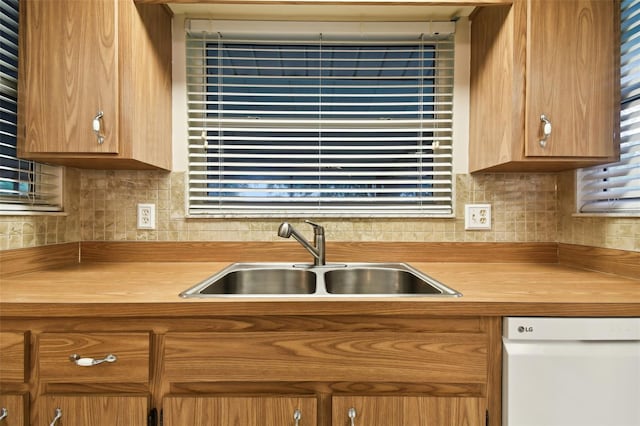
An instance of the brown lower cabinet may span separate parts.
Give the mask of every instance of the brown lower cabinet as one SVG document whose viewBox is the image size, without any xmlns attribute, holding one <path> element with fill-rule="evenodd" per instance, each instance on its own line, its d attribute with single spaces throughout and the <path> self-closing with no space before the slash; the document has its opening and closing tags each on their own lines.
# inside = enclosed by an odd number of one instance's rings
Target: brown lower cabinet
<svg viewBox="0 0 640 426">
<path fill-rule="evenodd" d="M 4 394 L 0 393 L 0 425 L 5 426 L 24 426 L 29 424 L 28 420 L 26 398 L 26 394 Z"/>
<path fill-rule="evenodd" d="M 28 361 L 23 369 L 3 363 L 0 384 L 0 401 L 8 410 L 7 425 L 99 426 L 233 426 L 402 426 L 499 426 L 500 418 L 501 321 L 498 317 L 402 315 L 298 315 L 212 316 L 205 318 L 123 318 L 106 322 L 96 318 L 3 318 L 3 325 L 22 338 L 2 340 L 16 352 L 11 358 Z"/>
<path fill-rule="evenodd" d="M 485 420 L 485 404 L 483 398 L 461 397 L 398 396 L 334 396 L 332 400 L 332 426 L 350 426 L 355 425 L 378 426 L 444 426 L 483 425 Z"/>
<path fill-rule="evenodd" d="M 37 398 L 37 424 L 46 424 L 58 426 L 147 426 L 148 396 L 65 395 L 44 395 Z"/>
<path fill-rule="evenodd" d="M 265 396 L 251 397 L 217 397 L 195 396 L 177 396 L 165 398 L 164 405 L 163 426 L 233 425 L 278 426 L 290 425 L 309 426 L 317 425 L 317 401 L 315 397 L 269 397 Z"/>
<path fill-rule="evenodd" d="M 331 401 L 332 411 L 331 426 L 425 426 L 432 425 L 443 426 L 482 425 L 485 420 L 485 406 L 483 398 L 462 397 L 397 396 L 332 396 Z M 171 396 L 164 399 L 164 426 L 240 425 L 265 426 L 317 426 L 317 411 L 318 399 L 314 397 L 271 397 L 263 396 L 241 397 L 203 396 Z"/>
</svg>

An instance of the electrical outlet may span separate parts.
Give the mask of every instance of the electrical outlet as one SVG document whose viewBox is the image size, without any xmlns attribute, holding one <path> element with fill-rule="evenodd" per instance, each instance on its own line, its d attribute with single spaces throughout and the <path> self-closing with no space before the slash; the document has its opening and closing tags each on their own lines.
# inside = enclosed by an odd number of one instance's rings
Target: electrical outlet
<svg viewBox="0 0 640 426">
<path fill-rule="evenodd" d="M 465 230 L 491 230 L 491 204 L 465 204 Z"/>
<path fill-rule="evenodd" d="M 156 226 L 155 221 L 155 204 L 137 204 L 137 229 L 155 229 Z"/>
</svg>

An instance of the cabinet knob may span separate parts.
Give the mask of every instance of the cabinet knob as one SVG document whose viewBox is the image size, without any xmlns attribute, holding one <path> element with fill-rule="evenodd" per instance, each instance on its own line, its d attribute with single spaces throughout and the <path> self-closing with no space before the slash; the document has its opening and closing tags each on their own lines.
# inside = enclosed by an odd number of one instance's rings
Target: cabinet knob
<svg viewBox="0 0 640 426">
<path fill-rule="evenodd" d="M 6 408 L 2 407 L 0 410 L 0 421 L 1 421 L 8 417 L 8 410 Z"/>
<path fill-rule="evenodd" d="M 54 417 L 51 422 L 49 426 L 55 426 L 58 421 L 58 420 L 62 418 L 62 411 L 60 408 L 56 408 L 54 415 Z"/>
<path fill-rule="evenodd" d="M 540 120 L 542 124 L 542 132 L 543 136 L 541 140 L 539 141 L 539 145 L 543 148 L 545 148 L 547 144 L 547 140 L 551 135 L 552 129 L 552 125 L 550 121 L 547 117 L 547 116 L 543 114 L 540 116 Z"/>
<path fill-rule="evenodd" d="M 104 139 L 105 139 L 101 132 L 101 121 L 104 115 L 103 111 L 98 111 L 95 116 L 93 120 L 93 130 L 96 136 L 98 145 L 102 145 L 104 143 Z"/>
<path fill-rule="evenodd" d="M 357 415 L 356 409 L 352 407 L 348 409 L 348 416 L 350 420 L 350 426 L 355 426 L 355 419 Z"/>
<path fill-rule="evenodd" d="M 73 354 L 68 358 L 78 366 L 84 367 L 88 367 L 101 364 L 106 362 L 111 363 L 115 362 L 117 359 L 116 355 L 110 354 L 106 355 L 103 359 L 97 359 L 85 357 L 81 357 L 81 356 L 77 354 Z"/>
<path fill-rule="evenodd" d="M 295 426 L 299 426 L 299 425 L 301 418 L 301 411 L 298 409 L 296 409 L 293 414 L 294 422 Z"/>
</svg>

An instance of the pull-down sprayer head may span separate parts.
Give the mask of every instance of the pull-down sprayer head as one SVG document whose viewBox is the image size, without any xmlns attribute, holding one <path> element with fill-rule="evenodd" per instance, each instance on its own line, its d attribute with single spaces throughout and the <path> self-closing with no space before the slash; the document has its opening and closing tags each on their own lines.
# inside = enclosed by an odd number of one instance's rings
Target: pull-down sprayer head
<svg viewBox="0 0 640 426">
<path fill-rule="evenodd" d="M 291 225 L 287 222 L 283 222 L 279 227 L 277 233 L 279 237 L 286 238 L 292 237 L 298 241 L 302 246 L 314 256 L 314 265 L 325 265 L 325 250 L 324 227 L 307 220 L 304 221 L 314 227 L 314 241 L 313 246 Z"/>
</svg>

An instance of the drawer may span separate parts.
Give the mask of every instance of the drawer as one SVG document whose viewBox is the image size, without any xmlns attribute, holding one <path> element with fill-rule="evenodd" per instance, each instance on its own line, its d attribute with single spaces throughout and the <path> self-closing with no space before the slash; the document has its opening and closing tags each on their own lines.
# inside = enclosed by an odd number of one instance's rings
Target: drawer
<svg viewBox="0 0 640 426">
<path fill-rule="evenodd" d="M 25 382 L 26 378 L 26 370 L 28 349 L 27 348 L 29 334 L 24 332 L 0 332 L 0 355 L 1 359 L 0 366 L 0 382 Z"/>
<path fill-rule="evenodd" d="M 149 359 L 150 333 L 43 333 L 38 340 L 38 357 L 39 377 L 42 382 L 69 383 L 148 383 L 149 377 Z M 105 359 L 108 355 L 112 355 L 116 358 L 111 362 L 104 361 L 88 366 L 90 359 L 97 361 Z M 74 362 L 73 355 L 78 360 Z"/>
<path fill-rule="evenodd" d="M 204 333 L 167 333 L 165 340 L 164 372 L 168 380 L 179 382 L 222 381 L 292 381 L 347 382 L 364 381 L 420 383 L 486 383 L 487 371 L 487 337 L 480 333 L 347 332 L 259 332 L 225 333 L 208 332 Z"/>
</svg>

